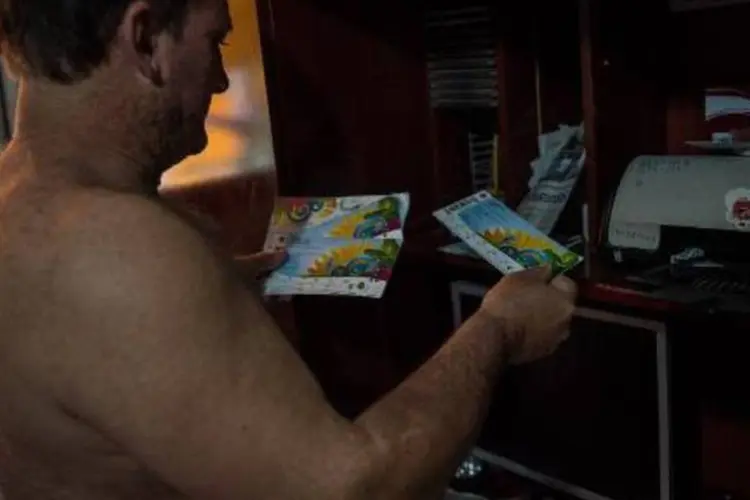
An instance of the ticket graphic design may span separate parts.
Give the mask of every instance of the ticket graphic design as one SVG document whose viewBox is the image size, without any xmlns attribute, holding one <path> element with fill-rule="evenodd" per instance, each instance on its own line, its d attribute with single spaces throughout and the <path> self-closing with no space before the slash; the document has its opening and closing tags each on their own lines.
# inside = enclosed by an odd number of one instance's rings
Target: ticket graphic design
<svg viewBox="0 0 750 500">
<path fill-rule="evenodd" d="M 435 212 L 434 216 L 457 237 L 464 242 L 494 267 L 506 274 L 529 268 L 547 265 L 552 267 L 554 274 L 564 273 L 582 262 L 582 257 L 556 242 L 541 232 L 488 192 L 482 191 Z"/>
<path fill-rule="evenodd" d="M 280 198 L 273 213 L 265 248 L 269 250 L 285 249 L 289 257 L 286 263 L 272 274 L 265 284 L 265 293 L 269 295 L 342 295 L 380 298 L 384 292 L 403 242 L 403 227 L 409 208 L 409 196 L 405 192 L 391 195 L 316 198 Z"/>
</svg>

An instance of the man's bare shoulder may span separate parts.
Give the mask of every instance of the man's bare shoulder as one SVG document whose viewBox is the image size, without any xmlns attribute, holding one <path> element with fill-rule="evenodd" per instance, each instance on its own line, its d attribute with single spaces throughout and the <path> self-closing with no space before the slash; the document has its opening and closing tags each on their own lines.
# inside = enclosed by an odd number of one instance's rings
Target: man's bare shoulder
<svg viewBox="0 0 750 500">
<path fill-rule="evenodd" d="M 187 284 L 190 279 L 224 279 L 225 275 L 222 262 L 205 237 L 184 217 L 159 200 L 141 196 L 92 190 L 72 194 L 68 199 L 69 214 L 63 218 L 57 238 L 57 258 L 59 285 L 73 287 L 66 292 L 80 292 L 88 297 L 102 286 L 111 292 L 124 291 L 134 299 L 138 297 L 131 292 L 121 288 L 131 286 L 162 289 Z M 182 293 L 190 293 L 190 287 Z"/>
<path fill-rule="evenodd" d="M 216 342 L 234 342 L 234 325 L 259 311 L 249 294 L 243 294 L 241 282 L 233 277 L 205 239 L 190 223 L 158 201 L 135 196 L 93 191 L 74 194 L 68 201 L 71 212 L 58 239 L 59 246 L 54 280 L 59 311 L 55 315 L 72 347 L 69 351 L 62 345 L 56 354 L 60 372 L 75 375 L 82 360 L 91 367 L 93 360 L 110 359 L 108 363 L 98 367 L 101 379 L 96 383 L 62 385 L 62 381 L 56 381 L 59 398 L 92 415 L 101 410 L 97 405 L 120 403 L 108 399 L 107 394 L 113 385 L 122 383 L 114 371 L 134 369 L 162 371 L 170 377 L 186 376 L 183 366 L 193 363 L 184 345 L 201 345 L 208 349 L 216 348 Z M 184 346 L 177 355 L 176 346 Z M 76 393 L 67 393 L 72 386 Z M 87 407 L 96 402 L 97 408 Z"/>
<path fill-rule="evenodd" d="M 242 283 L 232 275 L 225 263 L 199 231 L 183 218 L 156 200 L 127 195 L 92 192 L 78 194 L 70 200 L 71 214 L 57 240 L 58 249 L 54 273 L 55 292 L 60 308 L 59 321 L 79 346 L 69 355 L 74 358 L 94 355 L 95 350 L 127 343 L 133 356 L 142 356 L 144 349 L 163 349 L 162 355 L 175 344 L 191 339 L 199 343 L 212 335 L 221 337 L 232 332 L 231 323 L 242 320 L 238 315 L 260 315 L 262 306 L 254 303 L 252 297 L 243 293 Z M 89 353 L 80 345 L 87 345 L 93 351 Z M 245 305 L 236 307 L 239 300 Z"/>
<path fill-rule="evenodd" d="M 185 378 L 187 385 L 196 385 L 190 376 L 193 358 L 183 361 L 174 353 L 186 344 L 210 345 L 207 326 L 210 321 L 217 338 L 229 330 L 221 318 L 230 316 L 227 298 L 221 292 L 229 278 L 201 234 L 179 216 L 156 200 L 98 190 L 56 190 L 41 213 L 35 211 L 31 196 L 14 201 L 18 214 L 35 233 L 30 241 L 40 241 L 39 234 L 48 235 L 47 246 L 18 261 L 23 268 L 7 276 L 18 277 L 14 292 L 33 304 L 29 308 L 0 290 L 0 304 L 16 306 L 16 314 L 7 315 L 1 323 L 6 342 L 0 334 L 0 358 L 17 360 L 0 372 L 12 378 L 20 373 L 40 400 L 31 405 L 10 386 L 0 384 L 0 392 L 11 407 L 16 403 L 27 415 L 19 431 L 10 426 L 0 410 L 0 432 L 28 432 L 35 437 L 34 447 L 24 444 L 28 453 L 58 448 L 63 461 L 72 457 L 81 463 L 81 472 L 70 466 L 68 481 L 83 481 L 98 473 L 97 481 L 124 482 L 123 489 L 136 488 L 143 472 L 130 461 L 127 446 L 113 445 L 113 429 L 128 428 L 127 439 L 148 439 L 133 422 L 139 405 L 157 408 L 155 401 L 171 402 L 168 387 L 183 387 L 170 381 Z M 130 373 L 147 373 L 154 387 L 152 395 L 138 388 Z M 15 230 L 11 234 L 15 248 L 30 240 L 27 231 Z M 104 466 L 95 461 L 101 452 L 105 455 Z M 20 477 L 22 481 L 36 481 L 36 477 Z M 170 383 L 158 383 L 158 379 L 169 379 Z"/>
<path fill-rule="evenodd" d="M 114 245 L 118 247 L 125 246 L 158 245 L 173 250 L 177 248 L 188 250 L 206 246 L 206 240 L 187 217 L 156 197 L 145 196 L 101 190 L 87 189 L 72 193 L 66 197 L 66 204 L 69 208 L 67 217 L 63 217 L 63 226 L 71 234 L 75 233 L 76 238 L 64 239 L 63 242 L 72 246 L 76 253 L 86 249 L 81 247 L 85 244 L 94 246 L 99 249 Z M 194 244 L 185 247 L 185 242 Z"/>
</svg>

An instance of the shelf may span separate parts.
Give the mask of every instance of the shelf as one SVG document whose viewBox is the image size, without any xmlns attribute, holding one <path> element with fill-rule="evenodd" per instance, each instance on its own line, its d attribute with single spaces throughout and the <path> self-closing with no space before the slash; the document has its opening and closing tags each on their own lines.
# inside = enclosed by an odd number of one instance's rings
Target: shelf
<svg viewBox="0 0 750 500">
<path fill-rule="evenodd" d="M 613 307 L 638 310 L 648 315 L 675 314 L 688 311 L 690 307 L 682 303 L 650 297 L 648 293 L 638 289 L 632 282 L 628 282 L 624 274 L 606 265 L 598 257 L 592 257 L 589 266 L 581 264 L 567 275 L 578 283 L 581 300 L 607 304 Z M 403 249 L 401 266 L 429 266 L 433 269 L 443 273 L 450 279 L 475 281 L 482 284 L 490 285 L 496 282 L 502 277 L 501 273 L 483 260 L 441 252 L 439 248 L 454 241 L 445 230 L 438 228 L 414 236 L 408 239 Z M 585 275 L 587 268 L 591 275 Z"/>
</svg>

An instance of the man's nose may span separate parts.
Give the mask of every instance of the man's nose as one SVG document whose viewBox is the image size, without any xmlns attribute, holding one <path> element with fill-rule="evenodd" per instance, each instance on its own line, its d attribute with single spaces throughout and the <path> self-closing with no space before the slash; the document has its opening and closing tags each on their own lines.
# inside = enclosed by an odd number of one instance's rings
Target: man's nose
<svg viewBox="0 0 750 500">
<path fill-rule="evenodd" d="M 219 75 L 214 91 L 215 94 L 220 94 L 225 93 L 229 89 L 230 83 L 228 75 L 226 71 L 222 68 Z"/>
</svg>

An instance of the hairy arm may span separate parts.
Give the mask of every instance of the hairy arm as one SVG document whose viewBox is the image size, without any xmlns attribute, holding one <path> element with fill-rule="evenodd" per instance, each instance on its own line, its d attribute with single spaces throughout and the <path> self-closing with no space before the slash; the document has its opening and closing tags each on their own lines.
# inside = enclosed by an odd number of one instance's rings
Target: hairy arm
<svg viewBox="0 0 750 500">
<path fill-rule="evenodd" d="M 127 199 L 92 207 L 85 230 L 74 235 L 55 279 L 65 299 L 59 310 L 61 324 L 69 325 L 66 340 L 57 345 L 49 366 L 57 397 L 75 413 L 115 441 L 164 480 L 188 496 L 216 500 L 244 500 L 248 498 L 413 499 L 427 495 L 445 484 L 466 452 L 484 416 L 490 390 L 501 366 L 502 335 L 480 316 L 473 318 L 422 368 L 353 423 L 334 413 L 313 377 L 258 302 L 194 230 L 156 205 Z"/>
<path fill-rule="evenodd" d="M 383 399 L 373 406 L 357 420 L 357 424 L 367 431 L 384 455 L 379 465 L 386 467 L 387 494 L 376 498 L 416 499 L 421 498 L 443 498 L 444 491 L 461 462 L 466 458 L 485 418 L 493 388 L 506 359 L 503 340 L 504 334 L 494 323 L 477 313 L 465 323 L 432 358 Z"/>
</svg>

